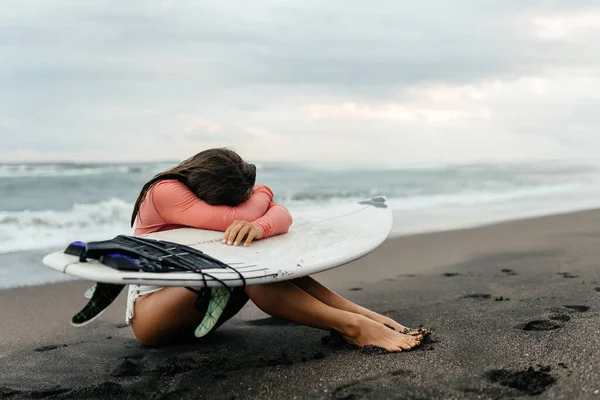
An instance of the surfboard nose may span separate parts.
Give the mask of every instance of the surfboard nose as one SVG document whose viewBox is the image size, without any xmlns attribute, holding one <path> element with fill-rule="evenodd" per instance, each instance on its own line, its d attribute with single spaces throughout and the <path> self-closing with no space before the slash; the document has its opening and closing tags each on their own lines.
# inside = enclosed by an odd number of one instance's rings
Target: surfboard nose
<svg viewBox="0 0 600 400">
<path fill-rule="evenodd" d="M 371 205 L 378 208 L 387 208 L 387 203 L 386 205 L 387 198 L 384 196 L 377 196 L 369 199 L 360 201 L 359 204 L 367 205 Z"/>
</svg>

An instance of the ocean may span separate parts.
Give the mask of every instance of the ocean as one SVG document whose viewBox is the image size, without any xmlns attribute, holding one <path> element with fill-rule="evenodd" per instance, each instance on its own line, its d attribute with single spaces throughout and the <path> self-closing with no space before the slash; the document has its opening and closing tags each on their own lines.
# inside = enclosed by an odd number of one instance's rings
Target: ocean
<svg viewBox="0 0 600 400">
<path fill-rule="evenodd" d="M 257 183 L 265 183 L 273 189 L 276 201 L 288 207 L 291 212 L 350 202 L 380 194 L 387 196 L 394 211 L 395 220 L 392 236 L 476 226 L 495 222 L 600 207 L 600 169 L 593 165 L 558 162 L 452 165 L 384 165 L 289 163 L 257 163 Z M 64 248 L 69 242 L 106 239 L 121 233 L 130 233 L 129 221 L 133 204 L 143 184 L 154 175 L 172 166 L 174 162 L 154 163 L 87 164 L 71 163 L 0 164 L 0 288 L 55 282 L 70 279 L 41 265 L 41 257 L 48 252 Z"/>
</svg>

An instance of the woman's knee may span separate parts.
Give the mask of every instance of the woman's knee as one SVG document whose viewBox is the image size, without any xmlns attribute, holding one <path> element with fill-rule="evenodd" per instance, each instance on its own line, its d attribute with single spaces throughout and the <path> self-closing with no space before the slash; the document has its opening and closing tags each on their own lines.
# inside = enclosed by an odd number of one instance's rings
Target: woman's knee
<svg viewBox="0 0 600 400">
<path fill-rule="evenodd" d="M 137 299 L 134 305 L 134 315 L 130 322 L 130 326 L 135 337 L 142 345 L 151 346 L 158 345 L 164 342 L 165 335 L 162 328 L 163 323 L 160 319 L 158 313 L 150 313 L 151 309 L 147 307 L 143 304 L 147 297 L 151 297 L 151 294 Z"/>
<path fill-rule="evenodd" d="M 131 321 L 131 326 L 133 334 L 140 343 L 145 346 L 154 346 L 162 343 L 162 336 L 155 330 L 154 330 L 147 324 L 140 323 L 136 322 L 135 316 Z"/>
</svg>

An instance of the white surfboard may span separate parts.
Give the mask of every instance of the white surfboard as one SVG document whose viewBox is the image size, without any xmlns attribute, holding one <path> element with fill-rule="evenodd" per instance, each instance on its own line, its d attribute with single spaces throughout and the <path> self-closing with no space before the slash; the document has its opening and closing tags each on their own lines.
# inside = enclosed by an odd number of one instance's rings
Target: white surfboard
<svg viewBox="0 0 600 400">
<path fill-rule="evenodd" d="M 197 286 L 220 287 L 223 283 L 231 287 L 244 285 L 243 276 L 247 285 L 288 280 L 338 267 L 365 256 L 379 246 L 388 236 L 391 230 L 393 218 L 391 209 L 387 206 L 385 197 L 376 197 L 358 203 L 293 214 L 294 221 L 288 233 L 253 242 L 250 246 L 228 246 L 222 243 L 223 232 L 187 228 L 183 228 L 144 235 L 138 237 L 172 242 L 192 247 L 234 268 L 237 272 L 224 268 L 206 269 L 201 272 L 169 272 L 157 273 L 117 270 L 92 259 L 80 262 L 79 257 L 66 254 L 62 251 L 51 253 L 44 257 L 43 263 L 57 271 L 91 281 L 118 284 L 138 284 L 162 286 Z"/>
</svg>

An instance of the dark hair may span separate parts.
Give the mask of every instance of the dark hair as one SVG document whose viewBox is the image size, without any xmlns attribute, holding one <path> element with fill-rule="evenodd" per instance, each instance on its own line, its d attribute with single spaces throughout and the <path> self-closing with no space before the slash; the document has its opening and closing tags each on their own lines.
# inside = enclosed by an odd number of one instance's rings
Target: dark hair
<svg viewBox="0 0 600 400">
<path fill-rule="evenodd" d="M 141 205 L 148 191 L 158 182 L 164 180 L 176 180 L 184 184 L 200 199 L 210 205 L 216 205 L 237 206 L 248 199 L 254 186 L 256 177 L 256 166 L 246 163 L 235 151 L 225 148 L 216 148 L 203 151 L 164 172 L 158 174 L 144 185 L 135 203 L 131 219 L 131 226 L 133 226 Z"/>
</svg>

